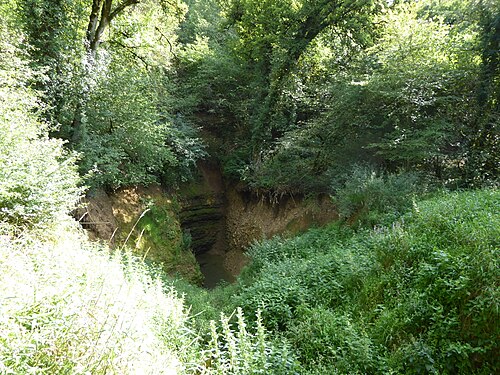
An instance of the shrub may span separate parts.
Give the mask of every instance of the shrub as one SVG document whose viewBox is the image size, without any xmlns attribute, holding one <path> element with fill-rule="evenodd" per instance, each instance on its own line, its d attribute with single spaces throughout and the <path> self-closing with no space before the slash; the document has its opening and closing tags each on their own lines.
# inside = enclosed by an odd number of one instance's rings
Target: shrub
<svg viewBox="0 0 500 375">
<path fill-rule="evenodd" d="M 333 197 L 337 205 L 341 217 L 352 220 L 357 218 L 370 224 L 377 222 L 379 214 L 390 214 L 392 220 L 409 209 L 412 205 L 413 199 L 417 193 L 425 191 L 426 187 L 419 175 L 412 172 L 408 172 L 396 174 L 385 174 L 377 172 L 370 167 L 357 165 L 352 170 L 352 172 L 342 177 L 337 181 L 333 183 L 334 196 Z"/>
<path fill-rule="evenodd" d="M 419 211 L 408 218 L 408 228 L 414 235 L 410 243 L 410 247 L 422 249 L 422 257 L 414 273 L 415 277 L 411 287 L 420 292 L 414 303 L 420 305 L 419 321 L 415 319 L 412 326 L 406 328 L 406 332 L 423 341 L 424 345 L 430 346 L 436 368 L 440 371 L 467 373 L 495 371 L 500 367 L 494 359 L 498 346 L 495 339 L 500 333 L 500 326 L 491 323 L 498 320 L 498 301 L 499 297 L 498 284 L 498 253 L 500 233 L 500 218 L 494 214 L 500 203 L 498 191 L 492 190 L 451 194 L 447 197 L 423 202 L 418 206 Z M 409 362 L 407 349 L 405 365 Z"/>
<path fill-rule="evenodd" d="M 288 333 L 291 342 L 298 350 L 301 362 L 308 368 L 313 368 L 320 365 L 330 369 L 334 369 L 343 374 L 364 373 L 373 373 L 377 368 L 377 354 L 373 343 L 361 325 L 355 321 L 347 314 L 341 311 L 333 311 L 323 307 L 303 309 Z"/>
<path fill-rule="evenodd" d="M 264 325 L 272 329 L 287 329 L 290 324 L 294 324 L 299 310 L 304 307 L 324 306 L 335 308 L 346 303 L 358 293 L 370 268 L 370 259 L 360 251 L 356 241 L 347 241 L 340 245 L 334 241 L 328 242 L 330 231 L 323 232 L 318 230 L 302 236 L 298 239 L 292 239 L 283 243 L 283 259 L 271 259 L 260 270 L 248 284 L 243 286 L 240 293 L 234 298 L 235 304 L 239 305 L 249 312 L 261 307 Z M 254 253 L 261 252 L 270 249 L 263 244 L 254 246 Z M 289 250 L 300 248 L 309 250 L 298 257 Z"/>
<path fill-rule="evenodd" d="M 313 230 L 296 238 L 288 239 L 277 238 L 253 245 L 251 253 L 258 263 L 241 282 L 233 303 L 240 304 L 247 311 L 253 311 L 261 305 L 263 324 L 290 339 L 309 374 L 318 373 L 320 369 L 341 373 L 404 373 L 485 374 L 498 372 L 500 367 L 497 359 L 499 330 L 499 279 L 498 255 L 500 232 L 500 218 L 497 214 L 500 198 L 497 190 L 476 191 L 438 194 L 431 199 L 413 202 L 413 210 L 389 226 L 349 233 L 336 237 L 332 228 Z"/>
<path fill-rule="evenodd" d="M 308 291 L 300 277 L 304 269 L 301 261 L 293 260 L 286 260 L 268 267 L 264 268 L 258 278 L 248 286 L 244 287 L 241 291 L 234 299 L 235 305 L 241 306 L 248 314 L 261 307 L 263 322 L 267 328 L 284 330 L 288 325 L 295 315 L 297 308 L 308 300 Z"/>
<path fill-rule="evenodd" d="M 116 188 L 133 185 L 147 185 L 161 180 L 165 185 L 174 186 L 184 179 L 188 179 L 197 160 L 204 156 L 202 143 L 191 124 L 180 115 L 176 117 L 170 115 L 162 102 L 163 98 L 169 95 L 163 83 L 163 73 L 155 69 L 140 68 L 121 54 L 104 59 L 94 73 L 94 81 L 85 107 L 84 128 L 85 132 L 74 147 L 83 154 L 80 169 L 83 174 L 90 172 L 89 183 L 96 187 L 101 186 Z"/>
<path fill-rule="evenodd" d="M 371 308 L 377 309 L 371 335 L 379 343 L 393 349 L 388 357 L 392 367 L 404 373 L 485 373 L 498 371 L 498 363 L 493 359 L 498 346 L 494 338 L 500 334 L 498 325 L 491 323 L 498 320 L 498 243 L 500 223 L 497 215 L 493 215 L 499 204 L 499 196 L 496 190 L 481 191 L 441 195 L 433 199 L 417 203 L 415 211 L 404 217 L 404 223 L 385 234 L 379 234 L 372 247 L 377 253 L 378 274 L 365 288 L 382 292 L 371 294 Z"/>
<path fill-rule="evenodd" d="M 335 245 L 342 243 L 353 234 L 351 229 L 336 223 L 332 223 L 328 227 L 320 229 L 311 229 L 302 235 L 289 238 L 278 236 L 258 242 L 253 243 L 247 251 L 247 255 L 251 258 L 252 262 L 243 270 L 243 278 L 248 277 L 257 273 L 267 264 L 278 262 L 287 259 L 308 259 L 317 255 L 319 250 L 322 254 Z"/>
<path fill-rule="evenodd" d="M 75 167 L 75 155 L 66 152 L 61 141 L 48 138 L 47 129 L 37 118 L 40 106 L 35 93 L 29 87 L 27 82 L 34 75 L 17 47 L 7 41 L 21 42 L 0 25 L 0 95 L 1 99 L 0 108 L 0 223 L 8 223 L 20 227 L 46 226 L 54 221 L 56 217 L 73 209 L 82 190 L 76 186 L 79 180 Z"/>
<path fill-rule="evenodd" d="M 165 143 L 169 130 L 168 124 L 161 120 L 157 108 L 158 96 L 154 80 L 142 70 L 131 66 L 127 61 L 114 62 L 108 67 L 103 68 L 106 79 L 98 79 L 87 106 L 87 136 L 82 139 L 77 148 L 84 154 L 81 169 L 83 173 L 92 171 L 90 182 L 96 186 L 107 186 L 115 188 L 128 185 L 147 184 L 156 181 L 162 169 L 176 164 L 175 156 Z"/>
<path fill-rule="evenodd" d="M 284 341 L 280 343 L 271 341 L 266 337 L 266 332 L 260 316 L 260 311 L 257 311 L 255 334 L 248 330 L 244 317 L 242 309 L 238 308 L 236 314 L 236 324 L 230 324 L 230 318 L 221 313 L 220 328 L 218 330 L 215 322 L 211 320 L 211 333 L 208 348 L 205 352 L 208 357 L 206 362 L 210 373 L 219 374 L 249 375 L 254 374 L 298 374 L 298 367 L 293 355 Z"/>
</svg>

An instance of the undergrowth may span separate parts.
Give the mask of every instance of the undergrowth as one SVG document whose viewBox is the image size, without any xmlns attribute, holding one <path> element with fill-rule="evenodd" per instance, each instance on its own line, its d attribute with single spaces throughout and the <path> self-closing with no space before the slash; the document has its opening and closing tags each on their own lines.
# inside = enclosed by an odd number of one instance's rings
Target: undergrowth
<svg viewBox="0 0 500 375">
<path fill-rule="evenodd" d="M 111 373 L 154 373 L 173 374 L 185 369 L 187 364 L 196 360 L 192 352 L 177 349 L 189 347 L 191 340 L 187 331 L 188 316 L 181 299 L 173 289 L 165 292 L 160 282 L 149 277 L 142 264 L 126 254 L 116 253 L 112 255 L 104 248 L 86 241 L 75 229 L 66 228 L 55 235 L 61 235 L 61 240 L 40 240 L 33 236 L 11 239 L 7 236 L 2 237 L 0 258 L 3 270 L 0 284 L 2 300 L 1 309 L 0 372 L 18 374 L 35 373 L 39 374 L 86 373 L 98 374 Z M 169 331 L 159 332 L 161 326 L 169 326 Z M 160 334 L 168 333 L 168 338 L 160 339 Z"/>
<path fill-rule="evenodd" d="M 235 314 L 211 316 L 207 324 L 198 324 L 197 320 L 207 318 L 193 315 L 181 295 L 161 277 L 155 276 L 148 266 L 129 252 L 116 251 L 112 253 L 102 245 L 89 242 L 72 222 L 67 221 L 56 230 L 42 233 L 31 231 L 22 236 L 10 236 L 5 225 L 0 238 L 0 263 L 2 270 L 0 277 L 0 374 L 239 374 L 294 374 L 297 364 L 286 343 L 271 338 L 262 324 L 248 329 L 241 309 Z"/>
<path fill-rule="evenodd" d="M 292 239 L 275 238 L 255 244 L 249 251 L 252 261 L 239 280 L 227 302 L 231 306 L 241 306 L 246 314 L 262 308 L 262 321 L 267 328 L 289 340 L 308 374 L 360 373 L 449 374 L 490 374 L 500 372 L 499 350 L 500 324 L 500 274 L 499 269 L 500 227 L 500 195 L 497 190 L 475 191 L 439 194 L 430 199 L 414 202 L 412 211 L 400 217 L 390 225 L 353 230 L 338 224 L 322 229 L 315 229 Z"/>
</svg>

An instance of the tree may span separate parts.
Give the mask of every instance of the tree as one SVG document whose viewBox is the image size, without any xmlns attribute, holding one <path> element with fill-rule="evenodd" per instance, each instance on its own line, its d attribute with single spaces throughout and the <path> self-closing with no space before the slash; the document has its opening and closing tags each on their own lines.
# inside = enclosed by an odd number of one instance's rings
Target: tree
<svg viewBox="0 0 500 375">
<path fill-rule="evenodd" d="M 37 87 L 44 93 L 43 98 L 47 105 L 46 117 L 51 126 L 52 134 L 69 141 L 68 146 L 81 154 L 80 172 L 85 175 L 90 171 L 88 183 L 93 186 L 103 185 L 114 188 L 128 184 L 146 184 L 167 177 L 172 184 L 182 176 L 175 176 L 182 168 L 183 174 L 202 153 L 199 142 L 190 131 L 179 130 L 175 117 L 167 106 L 169 94 L 166 76 L 175 52 L 176 37 L 175 30 L 186 9 L 180 1 L 128 0 L 94 0 L 89 3 L 82 1 L 59 0 L 55 3 L 47 0 L 17 0 L 21 3 L 19 20 L 30 37 L 28 42 L 35 47 L 30 52 L 35 68 L 43 73 L 37 81 Z"/>
<path fill-rule="evenodd" d="M 310 0 L 296 1 L 288 0 L 272 1 L 236 0 L 229 3 L 226 11 L 230 22 L 236 29 L 240 37 L 238 52 L 247 58 L 255 68 L 256 79 L 263 83 L 254 113 L 255 127 L 253 131 L 256 144 L 272 141 L 280 137 L 293 120 L 293 116 L 279 109 L 279 102 L 285 88 L 286 83 L 291 77 L 300 59 L 313 41 L 324 31 L 334 29 L 336 33 L 347 35 L 362 42 L 366 41 L 368 37 L 367 31 L 371 18 L 380 8 L 380 3 L 375 0 L 335 1 L 325 0 Z"/>
<path fill-rule="evenodd" d="M 45 102 L 44 119 L 55 128 L 59 129 L 72 121 L 75 111 L 77 93 L 79 90 L 82 77 L 81 60 L 84 50 L 81 41 L 84 37 L 84 31 L 81 21 L 86 12 L 86 5 L 84 1 L 60 0 L 53 1 L 45 0 L 17 0 L 11 10 L 12 14 L 16 16 L 16 21 L 26 38 L 26 50 L 29 54 L 31 67 L 38 73 L 33 79 L 35 86 L 43 94 L 39 97 Z"/>
<path fill-rule="evenodd" d="M 326 191 L 332 178 L 348 171 L 351 164 L 369 163 L 394 172 L 400 169 L 419 170 L 455 184 L 463 184 L 463 173 L 471 168 L 481 175 L 477 162 L 471 163 L 472 142 L 476 142 L 478 151 L 475 160 L 484 162 L 483 167 L 492 171 L 496 153 L 492 144 L 495 139 L 494 126 L 484 127 L 486 136 L 479 143 L 477 124 L 484 123 L 487 111 L 478 111 L 476 92 L 478 79 L 481 75 L 478 22 L 471 11 L 464 13 L 455 7 L 439 9 L 430 1 L 417 4 L 401 4 L 377 17 L 376 22 L 384 27 L 379 30 L 372 46 L 368 48 L 351 40 L 330 38 L 329 42 L 317 37 L 298 61 L 299 67 L 285 86 L 287 94 L 280 97 L 279 105 L 283 108 L 292 108 L 296 117 L 279 139 L 261 155 L 262 161 L 255 164 L 246 176 L 253 186 L 272 190 L 289 191 Z M 475 9 L 463 3 L 465 10 Z"/>
<path fill-rule="evenodd" d="M 96 63 L 97 53 L 99 47 L 102 41 L 103 32 L 109 27 L 113 19 L 125 11 L 128 7 L 140 3 L 140 0 L 124 0 L 113 7 L 113 0 L 93 0 L 89 19 L 85 36 L 85 48 L 86 52 L 84 65 L 86 69 L 85 75 L 93 75 Z M 83 122 L 84 110 L 88 100 L 88 95 L 90 91 L 90 87 L 83 81 L 82 95 L 76 107 L 74 118 L 72 124 L 72 142 L 77 143 L 83 141 L 86 136 L 86 130 Z"/>
<path fill-rule="evenodd" d="M 90 57 L 95 59 L 96 52 L 102 40 L 102 35 L 113 19 L 125 10 L 126 8 L 139 3 L 141 0 L 124 0 L 113 7 L 113 0 L 93 0 L 89 21 L 86 34 L 86 45 Z"/>
<path fill-rule="evenodd" d="M 482 0 L 478 4 L 479 44 L 480 42 L 482 64 L 477 93 L 478 108 L 477 119 L 468 133 L 468 151 L 466 155 L 468 161 L 466 179 L 478 184 L 497 179 L 500 173 L 500 85 L 500 7 L 497 1 Z"/>
<path fill-rule="evenodd" d="M 181 179 L 187 178 L 187 171 L 203 153 L 200 142 L 168 106 L 170 94 L 166 74 L 175 52 L 175 31 L 182 8 L 170 9 L 176 4 L 142 1 L 137 3 L 125 2 L 110 10 L 109 5 L 103 4 L 98 22 L 92 15 L 88 30 L 95 30 L 95 35 L 89 39 L 89 53 L 92 82 L 82 112 L 82 122 L 73 124 L 80 127 L 82 137 L 78 138 L 77 149 L 86 154 L 82 162 L 82 172 L 93 171 L 91 179 L 94 184 L 115 187 L 131 184 L 146 184 L 162 179 L 170 185 Z M 99 41 L 100 25 L 107 25 L 110 31 L 105 40 Z M 94 45 L 103 48 L 103 52 L 91 50 Z M 86 35 L 94 35 L 92 31 Z"/>
<path fill-rule="evenodd" d="M 27 228 L 45 228 L 57 221 L 60 215 L 68 213 L 75 205 L 82 191 L 77 185 L 79 181 L 75 164 L 75 156 L 64 149 L 62 140 L 49 139 L 46 125 L 39 120 L 41 103 L 38 99 L 37 94 L 30 86 L 35 73 L 28 63 L 26 54 L 21 48 L 24 36 L 22 31 L 8 15 L 8 4 L 2 3 L 0 7 L 0 14 L 5 22 L 0 25 L 0 187 L 0 234 L 5 234 L 4 230 L 23 230 Z"/>
</svg>

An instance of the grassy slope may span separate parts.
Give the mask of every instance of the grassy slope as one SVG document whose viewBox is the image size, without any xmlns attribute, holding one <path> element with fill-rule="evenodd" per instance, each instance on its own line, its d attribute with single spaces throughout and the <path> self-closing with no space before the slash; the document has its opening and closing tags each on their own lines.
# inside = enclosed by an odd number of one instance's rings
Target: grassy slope
<svg viewBox="0 0 500 375">
<path fill-rule="evenodd" d="M 339 225 L 312 230 L 301 236 L 286 240 L 277 238 L 254 246 L 251 251 L 254 260 L 236 284 L 211 292 L 201 291 L 194 286 L 185 287 L 187 305 L 193 304 L 190 317 L 183 298 L 150 275 L 141 263 L 117 254 L 111 256 L 106 249 L 87 242 L 69 223 L 51 235 L 55 238 L 36 239 L 37 232 L 15 239 L 6 235 L 0 237 L 0 373 L 60 374 L 64 373 L 175 374 L 249 374 L 263 372 L 269 374 L 401 373 L 493 373 L 498 371 L 499 305 L 499 219 L 500 193 L 489 190 L 444 195 L 417 204 L 412 212 L 390 227 L 355 232 Z M 232 326 L 224 316 L 219 325 L 208 322 L 224 310 L 230 312 L 240 304 L 248 318 L 261 308 L 263 324 L 289 340 L 303 365 L 299 371 L 286 345 L 271 342 L 261 326 L 246 325 L 241 314 L 232 318 Z"/>
<path fill-rule="evenodd" d="M 41 241 L 32 237 L 13 240 L 4 235 L 0 242 L 0 262 L 2 269 L 0 277 L 0 373 L 27 373 L 48 374 L 69 373 L 172 374 L 182 372 L 191 358 L 182 357 L 192 352 L 181 350 L 190 347 L 192 338 L 187 331 L 187 315 L 182 301 L 173 290 L 164 292 L 163 287 L 148 275 L 143 266 L 116 255 L 111 257 L 107 250 L 87 242 L 76 229 L 66 227 L 56 233 L 62 239 Z"/>
<path fill-rule="evenodd" d="M 224 315 L 211 316 L 217 321 L 198 323 L 174 288 L 169 287 L 138 259 L 128 254 L 110 253 L 106 247 L 88 241 L 72 222 L 63 221 L 57 230 L 44 233 L 29 232 L 21 238 L 5 235 L 0 237 L 0 374 L 201 374 L 249 374 L 266 372 L 284 374 L 294 373 L 294 357 L 282 343 L 272 343 L 262 325 L 252 329 L 246 327 L 245 319 L 241 311 L 228 317 Z M 207 328 L 202 331 L 194 330 L 198 325 Z"/>
<path fill-rule="evenodd" d="M 313 230 L 301 236 L 286 240 L 278 238 L 255 245 L 250 251 L 253 261 L 236 286 L 230 287 L 235 295 L 228 298 L 230 304 L 242 306 L 248 312 L 263 306 L 263 320 L 268 327 L 286 336 L 293 344 L 302 362 L 310 373 L 460 373 L 493 373 L 500 370 L 499 355 L 500 321 L 499 311 L 500 291 L 499 253 L 500 237 L 500 193 L 494 190 L 442 194 L 430 200 L 417 202 L 413 210 L 391 226 L 355 232 L 339 225 Z"/>
</svg>

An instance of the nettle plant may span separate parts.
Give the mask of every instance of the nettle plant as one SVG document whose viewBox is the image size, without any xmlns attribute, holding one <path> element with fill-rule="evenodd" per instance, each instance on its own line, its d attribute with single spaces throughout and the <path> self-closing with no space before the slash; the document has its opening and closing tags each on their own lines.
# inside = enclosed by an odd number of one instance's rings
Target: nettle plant
<svg viewBox="0 0 500 375">
<path fill-rule="evenodd" d="M 274 342 L 267 337 L 267 332 L 262 321 L 261 311 L 257 310 L 256 317 L 255 330 L 249 329 L 241 308 L 236 308 L 236 322 L 232 323 L 234 313 L 230 316 L 221 313 L 220 324 L 212 320 L 210 324 L 210 340 L 205 351 L 207 368 L 210 374 L 239 374 L 243 375 L 268 373 L 273 374 L 298 374 L 298 365 L 288 346 L 283 342 Z"/>
</svg>

